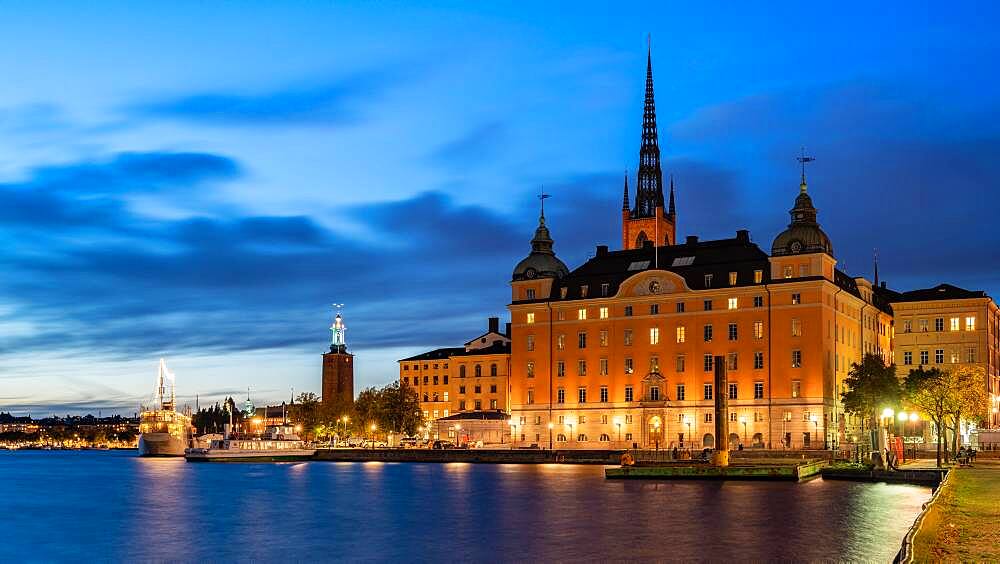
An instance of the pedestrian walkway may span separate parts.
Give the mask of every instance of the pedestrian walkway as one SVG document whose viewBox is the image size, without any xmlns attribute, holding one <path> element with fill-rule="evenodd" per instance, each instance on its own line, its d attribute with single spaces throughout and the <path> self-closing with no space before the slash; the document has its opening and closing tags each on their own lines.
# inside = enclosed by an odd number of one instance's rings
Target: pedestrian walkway
<svg viewBox="0 0 1000 564">
<path fill-rule="evenodd" d="M 997 498 L 1000 493 L 1000 460 L 987 460 L 980 458 L 973 467 L 952 467 L 950 475 L 939 494 L 928 510 L 913 541 L 914 562 L 938 561 L 999 561 L 1000 557 L 1000 505 Z M 922 465 L 927 461 L 919 460 L 913 464 Z M 930 465 L 934 466 L 934 460 L 929 460 Z"/>
</svg>

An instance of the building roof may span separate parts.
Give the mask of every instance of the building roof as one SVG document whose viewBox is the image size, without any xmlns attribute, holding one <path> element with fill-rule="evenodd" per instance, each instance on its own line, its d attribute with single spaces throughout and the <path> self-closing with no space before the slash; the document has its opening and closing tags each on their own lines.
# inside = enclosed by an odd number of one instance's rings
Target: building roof
<svg viewBox="0 0 1000 564">
<path fill-rule="evenodd" d="M 461 412 L 437 419 L 437 421 L 451 421 L 474 420 L 496 420 L 505 421 L 509 418 L 507 414 L 499 410 L 492 411 L 471 411 Z"/>
<path fill-rule="evenodd" d="M 460 352 L 454 353 L 453 356 L 477 356 L 503 354 L 510 354 L 511 346 L 509 342 L 500 341 L 498 340 L 488 346 L 476 349 L 465 350 L 460 348 Z"/>
<path fill-rule="evenodd" d="M 913 290 L 901 293 L 889 291 L 893 302 L 908 302 L 961 299 L 988 298 L 988 295 L 983 291 L 971 291 L 949 284 L 940 284 L 931 288 Z"/>
<path fill-rule="evenodd" d="M 447 359 L 453 355 L 466 352 L 464 347 L 447 347 L 445 348 L 439 348 L 410 357 L 398 360 L 398 362 L 410 361 L 433 360 L 438 360 Z"/>
</svg>

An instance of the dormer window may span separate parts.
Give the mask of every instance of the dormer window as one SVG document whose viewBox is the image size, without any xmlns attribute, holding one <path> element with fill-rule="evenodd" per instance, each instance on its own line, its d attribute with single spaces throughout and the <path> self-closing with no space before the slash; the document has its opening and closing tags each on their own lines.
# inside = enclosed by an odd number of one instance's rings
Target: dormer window
<svg viewBox="0 0 1000 564">
<path fill-rule="evenodd" d="M 535 289 L 533 288 L 530 288 L 526 289 L 526 299 L 535 299 Z"/>
<path fill-rule="evenodd" d="M 737 282 L 738 274 L 737 272 L 729 272 L 729 285 L 731 286 L 735 286 Z"/>
<path fill-rule="evenodd" d="M 605 297 L 608 295 L 610 287 L 610 283 L 602 283 L 601 288 L 602 296 Z"/>
<path fill-rule="evenodd" d="M 792 266 L 788 265 L 790 266 L 784 266 L 783 273 L 783 277 L 787 279 L 792 278 L 793 274 L 793 271 Z"/>
<path fill-rule="evenodd" d="M 713 276 L 712 274 L 705 274 L 704 277 L 704 285 L 706 288 L 710 288 L 712 284 L 712 280 Z"/>
<path fill-rule="evenodd" d="M 580 294 L 581 298 L 587 298 L 589 286 L 587 285 L 582 285 L 580 288 Z"/>
<path fill-rule="evenodd" d="M 560 289 L 560 295 L 561 299 L 565 299 L 567 297 L 568 293 L 568 288 L 564 287 Z"/>
</svg>

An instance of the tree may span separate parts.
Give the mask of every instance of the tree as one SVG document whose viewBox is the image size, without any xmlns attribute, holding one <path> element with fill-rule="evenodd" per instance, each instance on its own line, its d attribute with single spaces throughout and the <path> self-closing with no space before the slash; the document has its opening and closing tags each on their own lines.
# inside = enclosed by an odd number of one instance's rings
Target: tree
<svg viewBox="0 0 1000 564">
<path fill-rule="evenodd" d="M 303 434 L 303 438 L 309 440 L 316 435 L 316 430 L 319 425 L 323 423 L 321 404 L 317 395 L 311 392 L 302 392 L 296 399 L 296 403 L 290 406 L 288 410 L 290 419 L 295 422 L 302 425 Z"/>
<path fill-rule="evenodd" d="M 862 419 L 862 430 L 866 429 L 864 423 L 868 423 L 867 429 L 877 429 L 879 415 L 884 407 L 898 405 L 902 394 L 900 383 L 894 365 L 886 365 L 880 356 L 873 354 L 865 354 L 860 364 L 853 363 L 844 384 L 849 388 L 842 393 L 841 397 L 845 411 Z"/>
<path fill-rule="evenodd" d="M 384 428 L 396 432 L 401 432 L 406 435 L 412 435 L 416 433 L 417 427 L 424 421 L 418 394 L 408 386 L 401 385 L 397 380 L 380 389 L 380 402 Z"/>
<path fill-rule="evenodd" d="M 950 374 L 950 386 L 953 393 L 952 410 L 950 414 L 952 422 L 952 452 L 957 452 L 961 421 L 965 420 L 978 423 L 987 418 L 990 405 L 989 396 L 987 392 L 986 377 L 984 368 L 968 366 L 957 369 Z"/>
<path fill-rule="evenodd" d="M 948 373 L 935 368 L 925 369 L 921 367 L 913 370 L 906 376 L 904 383 L 905 397 L 908 403 L 922 412 L 933 422 L 937 429 L 936 456 L 937 468 L 942 466 L 942 448 L 947 458 L 947 449 L 944 437 L 946 418 L 954 411 L 955 397 L 953 386 L 954 380 Z"/>
</svg>

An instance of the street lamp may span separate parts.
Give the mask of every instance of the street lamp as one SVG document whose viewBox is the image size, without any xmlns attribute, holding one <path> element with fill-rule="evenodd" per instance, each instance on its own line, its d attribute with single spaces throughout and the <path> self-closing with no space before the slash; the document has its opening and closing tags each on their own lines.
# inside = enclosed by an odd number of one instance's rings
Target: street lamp
<svg viewBox="0 0 1000 564">
<path fill-rule="evenodd" d="M 616 416 L 613 420 L 614 424 L 617 426 L 618 432 L 618 441 L 620 447 L 621 439 L 621 418 Z"/>
<path fill-rule="evenodd" d="M 810 419 L 814 424 L 815 435 L 816 435 L 818 439 L 818 416 L 815 414 L 811 414 Z"/>
<path fill-rule="evenodd" d="M 512 417 L 509 421 L 509 424 L 511 428 L 511 438 L 512 436 L 511 445 L 511 449 L 514 449 L 514 444 L 516 440 L 516 432 L 517 426 Z"/>
<path fill-rule="evenodd" d="M 691 424 L 692 422 L 690 416 L 684 415 L 684 421 L 687 427 L 688 433 L 689 448 L 694 445 L 693 439 L 691 435 Z"/>
<path fill-rule="evenodd" d="M 573 441 L 574 439 L 574 424 L 572 418 L 567 418 L 567 423 L 566 423 L 570 428 L 570 434 L 569 441 Z"/>
<path fill-rule="evenodd" d="M 460 435 L 461 425 L 457 423 L 453 426 L 456 438 L 456 446 L 461 446 L 461 440 Z"/>
<path fill-rule="evenodd" d="M 745 416 L 741 416 L 740 421 L 744 427 L 744 444 L 748 443 L 747 442 L 747 419 Z"/>
<path fill-rule="evenodd" d="M 548 426 L 549 434 L 549 450 L 551 451 L 553 448 L 553 434 L 552 436 L 554 424 L 550 421 L 547 426 Z"/>
<path fill-rule="evenodd" d="M 371 423 L 370 427 L 371 435 L 371 443 L 373 451 L 375 447 L 375 445 L 374 439 L 375 433 L 376 429 L 377 431 L 377 426 L 375 423 Z"/>
<path fill-rule="evenodd" d="M 659 437 L 660 421 L 658 417 L 654 421 L 655 446 L 655 450 L 658 451 L 659 441 Z"/>
</svg>

